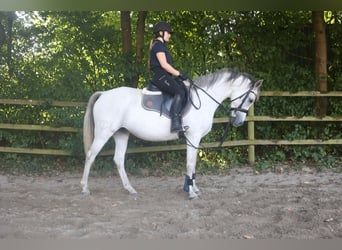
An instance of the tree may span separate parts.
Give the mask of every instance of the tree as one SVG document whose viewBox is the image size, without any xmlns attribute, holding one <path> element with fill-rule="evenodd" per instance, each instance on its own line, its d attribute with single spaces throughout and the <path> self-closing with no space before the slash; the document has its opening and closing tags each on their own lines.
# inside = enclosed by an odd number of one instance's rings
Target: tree
<svg viewBox="0 0 342 250">
<path fill-rule="evenodd" d="M 138 11 L 137 16 L 135 34 L 136 32 L 135 41 L 136 48 L 135 53 L 135 60 L 134 57 L 133 45 L 132 28 L 132 17 L 131 19 L 132 12 L 128 11 L 120 11 L 121 30 L 122 36 L 122 53 L 125 66 L 126 65 L 131 69 L 132 73 L 126 72 L 125 76 L 125 80 L 126 84 L 128 84 L 132 87 L 137 87 L 139 78 L 139 69 L 143 61 L 144 36 L 145 32 L 145 22 L 147 15 L 147 11 Z"/>
<path fill-rule="evenodd" d="M 314 34 L 315 44 L 315 66 L 316 86 L 318 91 L 323 92 L 327 92 L 328 87 L 327 80 L 327 54 L 326 33 L 324 19 L 324 11 L 312 11 L 312 18 Z M 323 97 L 319 97 L 321 98 L 317 98 L 316 105 L 316 111 L 318 116 L 324 116 L 327 112 L 327 98 Z"/>
<path fill-rule="evenodd" d="M 0 13 L 0 59 L 5 61 L 6 65 L 7 63 L 9 77 L 10 76 L 11 78 L 13 75 L 12 52 L 12 45 L 13 39 L 12 35 L 13 31 L 13 23 L 16 17 L 16 16 L 15 12 L 9 11 L 11 12 L 4 12 Z"/>
<path fill-rule="evenodd" d="M 129 11 L 121 11 L 120 14 L 121 23 L 122 41 L 123 54 L 128 54 L 132 52 L 132 46 L 131 27 L 131 20 L 130 16 L 131 12 Z"/>
<path fill-rule="evenodd" d="M 137 26 L 136 31 L 136 61 L 137 65 L 141 65 L 143 61 L 143 56 L 144 40 L 145 26 L 145 22 L 147 15 L 147 11 L 139 11 L 138 14 Z M 137 75 L 133 78 L 132 87 L 137 87 L 139 78 L 139 74 L 137 72 Z"/>
</svg>

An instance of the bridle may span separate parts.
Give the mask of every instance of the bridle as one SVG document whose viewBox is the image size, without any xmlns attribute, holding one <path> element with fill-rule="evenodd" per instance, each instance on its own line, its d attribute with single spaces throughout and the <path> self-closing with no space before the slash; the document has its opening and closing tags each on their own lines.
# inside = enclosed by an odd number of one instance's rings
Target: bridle
<svg viewBox="0 0 342 250">
<path fill-rule="evenodd" d="M 247 109 L 243 109 L 242 107 L 245 102 L 247 99 L 250 93 L 254 94 L 256 98 L 257 96 L 257 95 L 253 90 L 255 86 L 255 84 L 253 84 L 248 91 L 247 91 L 241 95 L 231 100 L 231 103 L 238 99 L 244 98 L 243 99 L 239 106 L 235 108 L 230 108 L 229 112 L 235 111 L 235 112 L 237 111 L 242 112 L 247 114 L 248 112 L 248 110 Z"/>
<path fill-rule="evenodd" d="M 225 107 L 218 101 L 213 97 L 205 90 L 199 86 L 194 83 L 190 78 L 189 80 L 190 84 L 189 93 L 192 87 L 195 87 L 195 91 L 198 98 L 199 98 L 199 96 L 197 90 L 198 89 L 205 93 L 206 95 L 221 107 L 225 109 L 225 110 L 228 114 L 232 112 L 233 111 L 237 111 L 245 113 L 248 113 L 248 111 L 249 110 L 241 108 L 247 99 L 250 93 L 254 94 L 257 98 L 257 95 L 253 90 L 255 86 L 255 83 L 245 92 L 239 96 L 235 98 L 230 101 L 231 103 L 239 99 L 243 98 L 243 99 L 239 106 L 234 108 L 230 108 L 228 109 Z M 199 106 L 196 107 L 192 100 L 190 93 L 189 96 L 191 103 L 196 109 L 200 109 L 201 105 L 201 101 L 199 105 Z"/>
</svg>

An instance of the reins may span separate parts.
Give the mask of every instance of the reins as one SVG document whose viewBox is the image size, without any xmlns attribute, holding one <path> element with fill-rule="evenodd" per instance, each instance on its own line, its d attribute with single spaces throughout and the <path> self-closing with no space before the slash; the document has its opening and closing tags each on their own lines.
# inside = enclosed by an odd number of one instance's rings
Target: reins
<svg viewBox="0 0 342 250">
<path fill-rule="evenodd" d="M 193 79 L 189 79 L 190 84 L 189 91 L 189 100 L 191 104 L 195 109 L 199 110 L 201 107 L 202 103 L 198 93 L 198 89 L 202 91 L 204 93 L 211 99 L 221 107 L 225 108 L 224 109 L 228 114 L 229 116 L 230 109 L 228 109 L 222 105 L 223 104 L 219 102 L 205 90 L 201 87 L 195 84 L 192 80 Z M 228 134 L 230 125 L 229 120 L 222 136 L 219 145 L 219 147 L 221 147 Z M 196 106 L 193 101 L 190 92 L 193 88 L 199 101 L 199 106 Z M 193 144 L 185 135 L 184 133 L 183 135 L 187 142 L 187 145 L 192 147 L 196 149 L 205 149 L 205 147 L 204 146 L 198 147 L 194 145 Z"/>
<path fill-rule="evenodd" d="M 227 109 L 223 104 L 218 101 L 205 90 L 201 87 L 195 84 L 192 80 L 193 79 L 189 79 L 190 84 L 189 91 L 189 99 L 192 106 L 197 110 L 201 108 L 202 103 L 198 93 L 198 89 L 200 90 L 221 107 L 228 113 L 228 120 L 229 118 L 229 113 L 232 111 L 238 111 L 246 113 L 248 113 L 248 110 L 244 109 L 241 108 L 243 104 L 247 98 L 250 92 L 257 96 L 252 90 L 255 86 L 253 84 L 248 91 L 237 97 L 231 100 L 231 102 L 232 102 L 238 99 L 244 98 L 241 103 L 237 108 L 231 108 Z M 219 144 L 218 147 L 221 147 L 226 138 L 227 138 L 230 126 L 230 122 L 228 121 L 222 136 Z M 196 94 L 199 101 L 199 106 L 196 106 L 192 100 L 190 92 L 193 87 L 193 89 Z M 192 147 L 196 149 L 205 149 L 204 145 L 200 147 L 195 146 L 183 133 L 183 135 L 187 142 L 187 145 Z"/>
</svg>

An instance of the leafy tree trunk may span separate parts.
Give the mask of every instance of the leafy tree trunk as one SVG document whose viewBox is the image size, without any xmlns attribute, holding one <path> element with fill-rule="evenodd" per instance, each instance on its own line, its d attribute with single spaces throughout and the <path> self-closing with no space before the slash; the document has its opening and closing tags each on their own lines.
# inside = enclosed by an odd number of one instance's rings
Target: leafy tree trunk
<svg viewBox="0 0 342 250">
<path fill-rule="evenodd" d="M 122 38 L 122 42 L 123 54 L 126 54 L 131 53 L 132 49 L 132 45 L 131 28 L 131 24 L 130 11 L 122 11 L 120 12 L 121 16 L 121 26 Z"/>
<path fill-rule="evenodd" d="M 131 18 L 130 16 L 131 12 L 129 11 L 120 11 L 121 30 L 122 36 L 122 52 L 123 64 L 123 68 L 131 68 L 133 62 L 132 57 L 132 46 L 131 25 Z M 125 84 L 132 85 L 132 81 L 133 81 L 131 72 L 124 72 L 123 71 Z"/>
<path fill-rule="evenodd" d="M 0 56 L 4 58 L 6 62 L 8 69 L 9 76 L 12 77 L 13 75 L 12 53 L 12 36 L 13 22 L 16 16 L 14 12 L 5 12 L 0 15 Z M 1 49 L 5 44 L 6 46 L 6 51 L 7 52 L 2 55 L 1 54 Z"/>
<path fill-rule="evenodd" d="M 8 32 L 7 49 L 7 62 L 9 70 L 9 74 L 11 78 L 13 75 L 13 71 L 12 54 L 12 42 L 13 38 L 12 38 L 13 20 L 14 22 L 15 15 L 14 13 L 10 13 L 8 17 Z"/>
<path fill-rule="evenodd" d="M 315 65 L 316 87 L 318 91 L 323 92 L 327 92 L 327 54 L 326 33 L 324 19 L 324 11 L 312 11 L 312 18 L 314 34 L 315 42 Z M 327 97 L 318 97 L 316 103 L 316 112 L 318 116 L 325 116 L 327 112 Z"/>
<path fill-rule="evenodd" d="M 143 56 L 144 38 L 145 22 L 147 15 L 147 11 L 139 11 L 138 14 L 137 26 L 136 39 L 136 62 L 139 66 L 140 65 L 142 64 Z M 139 74 L 137 74 L 137 75 L 133 77 L 132 86 L 132 87 L 136 87 L 138 86 Z"/>
<path fill-rule="evenodd" d="M 125 63 L 132 64 L 136 63 L 138 65 L 142 64 L 143 54 L 144 38 L 145 22 L 147 15 L 146 11 L 138 11 L 138 17 L 136 29 L 136 56 L 135 63 L 132 56 L 133 52 L 132 44 L 131 17 L 130 18 L 131 11 L 121 11 L 121 22 L 122 42 L 123 56 L 125 60 Z M 137 87 L 138 84 L 139 74 L 133 72 L 133 74 L 126 72 L 125 81 L 130 84 L 131 87 Z M 134 67 L 129 67 L 132 68 Z"/>
<path fill-rule="evenodd" d="M 6 42 L 6 33 L 5 28 L 3 22 L 3 17 L 0 12 L 0 54 L 2 51 L 1 47 L 2 49 L 2 47 Z M 1 53 L 0 55 L 2 56 Z"/>
</svg>

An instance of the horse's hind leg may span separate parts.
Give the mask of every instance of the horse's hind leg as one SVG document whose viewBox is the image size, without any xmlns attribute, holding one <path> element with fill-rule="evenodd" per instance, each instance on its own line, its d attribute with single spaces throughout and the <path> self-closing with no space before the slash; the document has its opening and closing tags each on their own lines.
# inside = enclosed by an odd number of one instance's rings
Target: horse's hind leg
<svg viewBox="0 0 342 250">
<path fill-rule="evenodd" d="M 115 152 L 114 159 L 113 159 L 117 167 L 123 185 L 125 189 L 129 191 L 130 194 L 137 194 L 136 190 L 133 188 L 129 181 L 126 173 L 124 164 L 125 158 L 125 153 L 126 153 L 129 136 L 129 132 L 126 130 L 121 129 L 114 134 L 113 137 L 115 141 Z"/>
<path fill-rule="evenodd" d="M 83 194 L 88 195 L 90 192 L 88 186 L 88 179 L 90 170 L 93 163 L 96 157 L 104 145 L 110 137 L 112 133 L 108 131 L 108 133 L 104 133 L 105 131 L 100 135 L 102 136 L 95 136 L 94 140 L 89 150 L 86 154 L 86 158 L 84 170 L 82 180 L 81 179 L 82 192 Z"/>
</svg>

